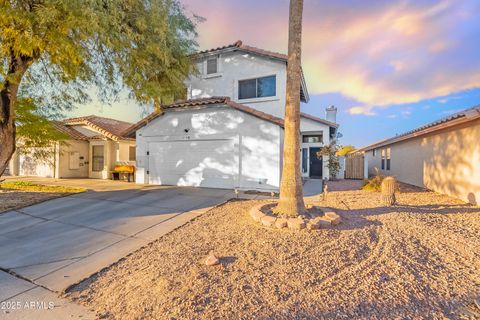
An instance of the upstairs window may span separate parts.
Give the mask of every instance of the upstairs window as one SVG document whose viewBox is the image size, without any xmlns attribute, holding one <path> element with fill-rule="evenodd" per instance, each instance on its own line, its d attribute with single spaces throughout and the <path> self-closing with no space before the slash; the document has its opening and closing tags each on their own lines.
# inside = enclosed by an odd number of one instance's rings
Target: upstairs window
<svg viewBox="0 0 480 320">
<path fill-rule="evenodd" d="M 373 157 L 375 157 L 377 152 L 376 151 L 378 150 L 374 149 L 373 148 L 372 155 L 373 153 Z"/>
<path fill-rule="evenodd" d="M 275 75 L 253 79 L 239 81 L 239 91 L 238 93 L 239 99 L 246 99 L 276 96 L 276 76 Z"/>
<path fill-rule="evenodd" d="M 214 74 L 218 72 L 218 61 L 217 57 L 207 58 L 207 75 Z"/>
</svg>

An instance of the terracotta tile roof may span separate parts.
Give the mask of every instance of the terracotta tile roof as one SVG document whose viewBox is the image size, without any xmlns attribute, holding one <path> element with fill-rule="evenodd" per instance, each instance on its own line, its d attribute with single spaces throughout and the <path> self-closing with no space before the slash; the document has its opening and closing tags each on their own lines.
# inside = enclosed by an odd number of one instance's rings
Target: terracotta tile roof
<svg viewBox="0 0 480 320">
<path fill-rule="evenodd" d="M 210 49 L 198 52 L 196 55 L 202 55 L 202 54 L 231 49 L 236 49 L 255 54 L 268 57 L 282 60 L 287 61 L 288 59 L 288 55 L 276 52 L 266 50 L 251 46 L 243 44 L 243 43 L 240 39 L 234 43 L 229 45 L 224 46 Z"/>
<path fill-rule="evenodd" d="M 271 58 L 281 60 L 287 62 L 288 60 L 288 55 L 272 51 L 266 50 L 251 46 L 243 44 L 242 40 L 235 41 L 235 43 L 228 45 L 201 51 L 194 54 L 193 56 L 199 56 L 219 51 L 232 50 L 240 50 L 249 53 Z M 307 102 L 309 101 L 309 96 L 304 76 L 303 69 L 301 73 L 302 80 L 301 95 L 302 101 Z"/>
<path fill-rule="evenodd" d="M 180 109 L 185 108 L 185 109 L 209 105 L 225 105 L 230 107 L 252 115 L 259 118 L 283 127 L 284 123 L 282 119 L 257 110 L 239 103 L 233 101 L 228 97 L 211 97 L 207 98 L 184 100 L 177 101 L 169 105 L 162 106 L 162 110 L 173 109 Z M 124 132 L 124 135 L 132 138 L 137 130 L 143 127 L 163 113 L 164 112 L 154 112 L 149 115 L 137 123 L 133 125 Z"/>
<path fill-rule="evenodd" d="M 69 125 L 86 125 L 99 132 L 103 135 L 115 141 L 120 140 L 131 139 L 123 135 L 124 131 L 130 127 L 132 123 L 127 122 L 114 119 L 91 115 L 87 116 L 67 119 L 63 121 L 64 124 Z"/>
<path fill-rule="evenodd" d="M 78 131 L 70 127 L 65 125 L 62 122 L 56 121 L 53 124 L 54 128 L 60 132 L 61 132 L 69 136 L 71 139 L 76 140 L 88 140 L 88 137 L 84 135 Z"/>
<path fill-rule="evenodd" d="M 427 124 L 391 138 L 385 139 L 357 150 L 354 152 L 361 152 L 388 145 L 398 142 L 414 138 L 430 133 L 434 132 L 479 119 L 480 119 L 480 105 L 459 112 L 449 116 Z"/>
<path fill-rule="evenodd" d="M 337 127 L 340 125 L 336 123 L 334 123 L 329 121 L 312 115 L 305 113 L 301 112 L 300 115 L 302 117 L 318 122 L 325 124 L 332 127 Z"/>
</svg>

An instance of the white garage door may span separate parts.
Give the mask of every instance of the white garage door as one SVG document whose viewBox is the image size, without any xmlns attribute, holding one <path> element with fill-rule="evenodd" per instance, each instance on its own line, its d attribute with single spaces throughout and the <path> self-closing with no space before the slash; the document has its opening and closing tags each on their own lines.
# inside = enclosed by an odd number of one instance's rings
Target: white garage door
<svg viewBox="0 0 480 320">
<path fill-rule="evenodd" d="M 40 160 L 34 158 L 29 155 L 19 155 L 19 176 L 31 176 L 50 177 L 54 177 L 53 159 L 49 162 Z"/>
<path fill-rule="evenodd" d="M 196 140 L 178 141 L 150 142 L 148 145 L 149 156 L 148 158 L 149 182 L 153 184 L 175 185 L 182 186 L 195 186 L 215 188 L 234 188 L 239 171 L 238 150 L 238 145 L 236 145 L 236 139 L 219 139 L 217 140 Z"/>
</svg>

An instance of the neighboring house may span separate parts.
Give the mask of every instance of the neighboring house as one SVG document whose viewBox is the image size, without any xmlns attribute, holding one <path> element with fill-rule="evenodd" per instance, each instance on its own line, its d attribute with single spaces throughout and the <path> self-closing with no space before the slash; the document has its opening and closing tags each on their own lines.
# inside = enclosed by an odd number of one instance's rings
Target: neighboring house
<svg viewBox="0 0 480 320">
<path fill-rule="evenodd" d="M 59 178 L 87 178 L 110 179 L 112 170 L 117 162 L 135 161 L 135 140 L 124 136 L 123 132 L 132 125 L 131 123 L 95 116 L 86 116 L 84 117 L 74 118 L 55 123 L 55 128 L 67 135 L 69 139 L 56 145 L 55 150 L 50 157 L 41 161 L 34 158 L 31 154 L 24 152 L 16 152 L 10 162 L 9 171 L 11 175 L 52 177 Z"/>
<path fill-rule="evenodd" d="M 137 140 L 137 161 L 136 182 L 141 183 L 264 190 L 277 190 L 280 184 L 283 150 L 284 118 L 286 87 L 287 56 L 247 46 L 238 41 L 232 45 L 200 52 L 195 57 L 199 73 L 190 77 L 186 82 L 188 90 L 188 100 L 180 101 L 162 107 L 162 112 L 155 112 L 130 128 L 125 134 Z M 329 178 L 326 157 L 318 159 L 315 154 L 337 136 L 336 107 L 326 109 L 327 120 L 301 113 L 301 172 L 304 177 L 317 178 Z M 302 73 L 301 90 L 301 100 L 306 103 L 309 99 L 306 84 Z"/>
<path fill-rule="evenodd" d="M 379 142 L 360 149 L 355 152 L 364 152 L 368 167 L 369 174 L 374 175 L 377 171 L 381 174 L 395 176 L 400 181 L 425 188 L 456 197 L 474 204 L 480 204 L 480 105 L 457 113 L 403 134 Z"/>
</svg>

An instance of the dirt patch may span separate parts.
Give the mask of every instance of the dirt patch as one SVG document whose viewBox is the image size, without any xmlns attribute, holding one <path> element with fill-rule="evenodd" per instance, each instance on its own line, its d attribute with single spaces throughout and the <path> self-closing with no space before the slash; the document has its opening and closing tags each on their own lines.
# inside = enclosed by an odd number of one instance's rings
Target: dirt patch
<svg viewBox="0 0 480 320">
<path fill-rule="evenodd" d="M 472 303 L 480 292 L 480 262 L 478 249 L 480 245 L 480 208 L 466 205 L 459 201 L 431 192 L 410 192 L 397 195 L 399 206 L 386 207 L 379 206 L 379 194 L 365 191 L 332 192 L 322 206 L 335 208 L 344 221 L 338 226 L 326 229 L 311 231 L 272 230 L 255 223 L 248 214 L 248 210 L 260 201 L 232 201 L 209 212 L 188 224 L 129 256 L 113 266 L 71 290 L 68 297 L 95 310 L 101 318 L 112 319 L 279 319 L 362 318 L 366 319 L 459 318 L 461 308 Z M 221 265 L 208 267 L 203 263 L 211 250 L 221 258 Z"/>
<path fill-rule="evenodd" d="M 25 207 L 38 203 L 53 199 L 70 195 L 74 193 L 84 192 L 85 188 L 81 188 L 58 186 L 49 186 L 31 183 L 32 182 L 18 181 L 9 181 L 0 183 L 0 213 Z"/>
</svg>

